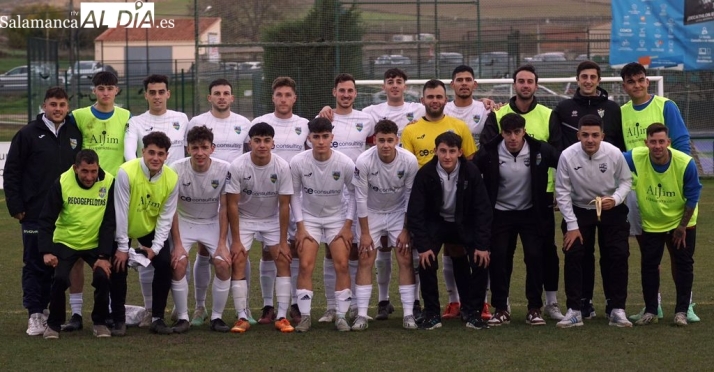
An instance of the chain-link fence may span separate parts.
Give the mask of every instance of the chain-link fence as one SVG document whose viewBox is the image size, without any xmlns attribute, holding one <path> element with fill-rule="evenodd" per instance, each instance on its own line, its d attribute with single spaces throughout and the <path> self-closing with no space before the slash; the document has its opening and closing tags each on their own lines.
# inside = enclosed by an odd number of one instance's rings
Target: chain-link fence
<svg viewBox="0 0 714 372">
<path fill-rule="evenodd" d="M 185 112 L 191 117 L 208 110 L 208 84 L 219 77 L 232 82 L 235 99 L 232 110 L 250 118 L 272 111 L 270 84 L 276 76 L 291 76 L 298 84 L 298 99 L 294 113 L 313 118 L 323 105 L 334 105 L 332 78 L 339 72 L 350 72 L 358 79 L 381 79 L 385 70 L 394 67 L 404 69 L 411 79 L 449 78 L 454 67 L 463 63 L 473 67 L 479 79 L 509 77 L 518 66 L 525 63 L 533 63 L 541 77 L 565 77 L 574 75 L 577 64 L 588 58 L 601 64 L 603 76 L 618 76 L 620 72 L 609 67 L 609 16 L 565 16 L 553 2 L 543 3 L 532 16 L 509 17 L 517 8 L 504 9 L 498 16 L 481 17 L 478 1 L 436 1 L 398 0 L 381 2 L 359 1 L 316 0 L 307 12 L 289 0 L 277 0 L 270 2 L 228 2 L 224 4 L 219 0 L 197 0 L 195 22 L 222 17 L 220 31 L 205 35 L 199 29 L 198 58 L 163 59 L 154 54 L 153 40 L 129 49 L 124 59 L 98 58 L 102 69 L 114 68 L 118 72 L 121 90 L 116 103 L 137 114 L 146 110 L 141 81 L 147 73 L 165 73 L 171 77 L 171 109 Z M 677 103 L 693 136 L 710 138 L 714 136 L 709 120 L 713 111 L 714 77 L 711 71 L 687 72 L 651 70 L 650 75 L 663 75 L 665 95 Z M 93 103 L 90 78 L 93 68 L 83 75 L 81 67 L 59 66 L 59 75 L 70 93 L 72 109 Z M 246 6 L 260 6 L 287 14 L 283 19 L 267 23 L 268 13 L 262 18 L 263 24 L 240 23 L 249 10 Z M 361 87 L 356 106 L 362 107 L 382 100 L 379 86 Z M 0 122 L 26 122 L 29 106 L 33 111 L 38 105 L 32 102 L 15 113 L 3 112 Z M 549 96 L 569 96 L 575 90 L 572 84 L 544 84 Z M 617 102 L 624 103 L 627 99 L 619 84 L 608 83 L 605 87 Z M 494 86 L 477 94 L 502 97 L 508 86 Z M 27 93 L 9 96 L 5 90 L 1 90 L 4 97 L 19 97 L 27 100 Z M 94 54 L 104 56 L 112 54 L 99 51 Z M 418 99 L 419 89 L 414 89 L 413 95 Z M 71 69 L 80 72 L 68 74 Z"/>
</svg>

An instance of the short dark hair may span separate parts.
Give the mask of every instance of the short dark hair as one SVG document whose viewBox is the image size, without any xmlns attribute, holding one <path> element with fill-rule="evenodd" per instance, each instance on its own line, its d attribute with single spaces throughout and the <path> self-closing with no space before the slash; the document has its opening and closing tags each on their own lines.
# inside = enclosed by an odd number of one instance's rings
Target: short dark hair
<svg viewBox="0 0 714 372">
<path fill-rule="evenodd" d="M 577 66 L 576 73 L 576 78 L 579 77 L 580 73 L 584 70 L 589 69 L 595 69 L 597 72 L 598 79 L 601 75 L 601 70 L 600 66 L 596 63 L 592 61 L 587 60 L 582 62 Z"/>
<path fill-rule="evenodd" d="M 275 78 L 272 83 L 271 89 L 274 91 L 278 88 L 283 87 L 287 87 L 291 88 L 296 94 L 296 85 L 295 81 L 291 78 L 289 77 L 282 76 Z"/>
<path fill-rule="evenodd" d="M 447 131 L 437 136 L 435 140 L 435 147 L 439 147 L 439 144 L 443 143 L 449 147 L 454 147 L 461 148 L 462 144 L 462 137 L 457 134 L 453 132 Z"/>
<path fill-rule="evenodd" d="M 393 121 L 386 119 L 382 119 L 375 124 L 374 131 L 375 135 L 379 133 L 386 134 L 393 134 L 398 135 L 398 126 Z"/>
<path fill-rule="evenodd" d="M 47 90 L 44 97 L 44 101 L 46 101 L 51 98 L 69 100 L 69 96 L 63 88 L 58 86 L 54 86 L 47 89 Z"/>
<path fill-rule="evenodd" d="M 329 119 L 321 117 L 317 117 L 309 121 L 308 124 L 309 133 L 317 133 L 332 132 L 333 126 Z"/>
<path fill-rule="evenodd" d="M 453 81 L 453 79 L 456 74 L 463 72 L 468 72 L 472 75 L 471 76 L 475 78 L 475 75 L 473 70 L 470 66 L 466 65 L 458 65 L 453 71 L 451 76 Z"/>
<path fill-rule="evenodd" d="M 579 129 L 583 127 L 584 126 L 599 126 L 602 131 L 603 127 L 603 123 L 602 118 L 598 115 L 593 114 L 589 114 L 584 116 L 580 119 L 578 123 L 578 127 Z"/>
<path fill-rule="evenodd" d="M 219 79 L 214 80 L 209 84 L 208 91 L 209 89 L 209 94 L 211 94 L 212 88 L 216 86 L 220 86 L 225 85 L 230 87 L 232 92 L 232 85 L 228 80 L 221 78 Z"/>
<path fill-rule="evenodd" d="M 428 89 L 434 89 L 438 87 L 442 87 L 446 92 L 446 88 L 445 85 L 441 80 L 435 79 L 431 79 L 425 83 L 423 87 L 422 93 L 423 95 L 427 88 Z"/>
<path fill-rule="evenodd" d="M 167 151 L 167 153 L 171 146 L 171 141 L 165 133 L 158 131 L 153 131 L 143 137 L 142 140 L 144 148 L 146 148 L 150 145 L 154 145 Z"/>
<path fill-rule="evenodd" d="M 334 82 L 334 87 L 336 88 L 339 83 L 351 81 L 352 82 L 356 85 L 356 83 L 355 79 L 351 74 L 347 73 L 340 73 L 335 77 Z"/>
<path fill-rule="evenodd" d="M 213 145 L 214 136 L 212 130 L 204 125 L 200 126 L 195 126 L 189 130 L 186 137 L 187 141 L 187 145 L 193 143 L 207 141 Z"/>
<path fill-rule="evenodd" d="M 646 70 L 644 66 L 636 62 L 632 62 L 625 65 L 622 69 L 620 74 L 623 81 L 627 78 L 630 77 L 641 74 L 646 74 Z"/>
<path fill-rule="evenodd" d="M 93 86 L 97 86 L 101 85 L 108 86 L 118 86 L 118 80 L 117 76 L 113 73 L 109 71 L 101 71 L 97 73 L 92 77 L 92 82 Z"/>
<path fill-rule="evenodd" d="M 406 73 L 402 70 L 398 68 L 391 68 L 386 70 L 383 76 L 384 76 L 384 80 L 388 80 L 387 79 L 400 77 L 405 81 L 407 81 L 408 77 Z"/>
<path fill-rule="evenodd" d="M 525 128 L 526 122 L 525 118 L 520 115 L 516 113 L 508 113 L 501 118 L 500 122 L 500 126 L 502 131 L 512 131 L 519 128 Z"/>
<path fill-rule="evenodd" d="M 76 156 L 74 165 L 78 167 L 80 166 L 82 162 L 89 164 L 98 164 L 99 160 L 98 155 L 94 150 L 90 149 L 83 149 L 78 152 Z"/>
<path fill-rule="evenodd" d="M 148 88 L 148 84 L 164 83 L 166 87 L 167 91 L 169 88 L 169 80 L 168 76 L 164 75 L 157 74 L 153 74 L 148 76 L 143 80 L 144 91 L 145 89 L 145 92 Z"/>
<path fill-rule="evenodd" d="M 274 128 L 270 125 L 264 122 L 260 122 L 252 125 L 248 133 L 248 137 L 252 138 L 255 136 L 264 136 L 273 137 L 275 136 L 275 132 Z"/>
<path fill-rule="evenodd" d="M 535 82 L 538 83 L 538 75 L 535 69 L 535 67 L 530 64 L 526 64 L 519 67 L 514 71 L 513 75 L 513 79 L 514 83 L 516 82 L 517 74 L 522 71 L 525 71 L 533 73 L 535 77 Z"/>
<path fill-rule="evenodd" d="M 647 127 L 646 134 L 648 138 L 656 133 L 663 132 L 668 136 L 669 131 L 667 127 L 664 124 L 660 123 L 653 123 Z"/>
</svg>

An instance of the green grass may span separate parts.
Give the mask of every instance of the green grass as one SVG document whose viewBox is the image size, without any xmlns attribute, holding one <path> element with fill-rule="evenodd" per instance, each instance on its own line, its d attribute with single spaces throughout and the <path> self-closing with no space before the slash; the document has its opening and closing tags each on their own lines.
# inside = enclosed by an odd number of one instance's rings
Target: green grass
<svg viewBox="0 0 714 372">
<path fill-rule="evenodd" d="M 62 334 L 61 339 L 53 342 L 25 335 L 26 312 L 22 309 L 20 279 L 22 250 L 19 225 L 5 213 L 0 214 L 0 240 L 4 241 L 4 259 L 0 261 L 0 286 L 3 290 L 0 299 L 0 355 L 5 370 L 85 370 L 114 369 L 175 370 L 430 370 L 584 370 L 650 371 L 655 370 L 707 370 L 714 359 L 711 352 L 712 321 L 714 317 L 714 253 L 709 248 L 714 240 L 714 225 L 711 218 L 714 196 L 707 190 L 714 185 L 714 180 L 703 180 L 705 190 L 701 199 L 695 271 L 694 297 L 702 322 L 685 328 L 671 326 L 674 304 L 674 288 L 669 271 L 669 259 L 666 255 L 662 263 L 662 291 L 665 317 L 659 325 L 629 329 L 610 328 L 602 315 L 604 300 L 599 279 L 596 283 L 595 306 L 599 316 L 579 329 L 560 330 L 550 320 L 545 327 L 534 328 L 525 324 L 524 269 L 520 249 L 516 254 L 511 293 L 513 321 L 510 325 L 479 331 L 467 330 L 460 321 L 445 321 L 442 329 L 427 332 L 401 330 L 401 311 L 394 281 L 398 270 L 393 270 L 392 301 L 398 309 L 387 322 L 372 321 L 366 332 L 337 333 L 332 325 L 318 324 L 307 334 L 280 334 L 268 326 L 254 326 L 248 333 L 241 335 L 211 333 L 207 325 L 193 329 L 185 335 L 160 336 L 150 335 L 146 329 L 129 329 L 127 337 L 102 340 L 94 339 L 90 331 L 91 293 L 89 275 L 85 275 L 85 330 L 72 334 Z M 639 273 L 639 250 L 631 238 L 628 313 L 636 312 L 643 306 Z M 253 264 L 251 307 L 255 316 L 261 306 L 258 281 L 258 250 L 255 246 L 250 253 Z M 321 276 L 321 261 L 319 258 L 315 273 L 315 299 L 313 305 L 313 316 L 319 316 L 325 308 Z M 129 276 L 129 304 L 142 304 L 136 272 Z M 223 319 L 232 319 L 232 300 L 230 300 Z M 558 298 L 564 304 L 561 261 L 561 289 Z M 442 307 L 447 300 L 442 290 Z"/>
</svg>

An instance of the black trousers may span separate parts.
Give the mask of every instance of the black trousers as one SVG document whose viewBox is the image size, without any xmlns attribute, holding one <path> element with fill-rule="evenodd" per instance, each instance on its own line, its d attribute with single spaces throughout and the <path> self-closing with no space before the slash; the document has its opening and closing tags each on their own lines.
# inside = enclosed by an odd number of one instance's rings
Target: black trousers
<svg viewBox="0 0 714 372">
<path fill-rule="evenodd" d="M 153 299 L 152 310 L 152 317 L 163 319 L 171 286 L 171 268 L 170 264 L 171 256 L 171 250 L 170 241 L 167 239 L 159 253 L 151 260 L 155 270 L 152 285 L 152 295 Z M 125 310 L 124 306 L 126 301 L 127 284 L 126 283 L 127 274 L 125 270 L 123 273 L 112 272 L 112 316 L 115 321 L 125 322 Z M 153 230 L 151 233 L 138 239 L 139 244 L 146 247 L 151 247 L 154 236 Z"/>
<path fill-rule="evenodd" d="M 594 296 L 595 278 L 596 271 L 595 264 L 595 251 L 593 246 L 591 250 L 584 252 L 582 264 L 583 279 L 583 284 L 582 295 L 583 299 L 591 300 Z M 599 261 L 601 276 L 603 279 L 603 290 L 606 300 L 609 304 L 610 297 L 606 282 L 609 275 L 608 272 L 609 267 L 604 261 L 602 255 Z"/>
<path fill-rule="evenodd" d="M 452 257 L 454 275 L 461 302 L 461 311 L 469 317 L 480 316 L 483 305 L 488 278 L 488 268 L 479 267 L 474 260 L 474 248 L 466 248 L 467 255 L 459 257 Z M 435 254 L 430 266 L 426 268 L 419 264 L 419 273 L 422 297 L 424 301 L 424 315 L 428 317 L 435 316 L 440 317 L 440 309 L 438 281 L 437 277 L 438 263 L 437 257 L 443 243 L 448 243 L 464 245 L 459 239 L 458 229 L 455 223 L 444 222 L 438 230 L 440 235 L 434 238 L 435 245 L 431 249 Z"/>
<path fill-rule="evenodd" d="M 559 285 L 559 274 L 560 270 L 559 265 L 558 249 L 555 242 L 555 231 L 556 227 L 555 218 L 555 213 L 553 207 L 553 193 L 547 193 L 546 200 L 549 204 L 546 215 L 542 217 L 545 224 L 543 235 L 543 285 L 545 291 L 558 291 Z"/>
<path fill-rule="evenodd" d="M 511 274 L 507 267 L 513 267 L 514 250 L 509 250 L 509 243 L 520 235 L 524 251 L 524 261 L 526 265 L 526 275 L 525 292 L 528 303 L 528 309 L 540 309 L 543 305 L 542 301 L 543 281 L 543 232 L 539 230 L 539 220 L 532 208 L 524 211 L 505 211 L 495 210 L 492 227 L 491 246 L 491 261 L 489 270 L 491 279 L 492 305 L 498 310 L 506 310 L 509 294 Z"/>
<path fill-rule="evenodd" d="M 623 204 L 612 209 L 602 212 L 601 222 L 597 220 L 596 211 L 573 206 L 580 232 L 583 238 L 583 244 L 577 239 L 572 245 L 569 250 L 565 251 L 565 285 L 567 300 L 567 307 L 574 310 L 581 310 L 581 300 L 583 296 L 583 257 L 586 251 L 594 250 L 596 232 L 599 245 L 602 264 L 608 266 L 607 274 L 603 279 L 604 286 L 609 289 L 609 306 L 624 309 L 627 297 L 629 245 L 629 224 L 627 220 L 628 208 Z M 564 220 L 562 226 L 563 235 L 568 231 Z"/>
<path fill-rule="evenodd" d="M 52 282 L 49 308 L 50 312 L 47 322 L 48 326 L 55 331 L 59 331 L 66 318 L 66 297 L 65 293 L 70 285 L 70 273 L 77 260 L 83 259 L 91 268 L 98 259 L 98 249 L 82 250 L 75 250 L 62 244 L 55 244 L 56 255 L 58 260 L 58 264 L 55 268 L 54 277 Z M 110 277 L 101 269 L 93 270 L 93 278 L 92 285 L 95 289 L 94 294 L 94 305 L 92 313 L 92 320 L 95 325 L 104 325 L 109 314 L 109 305 Z"/>
<path fill-rule="evenodd" d="M 47 307 L 50 301 L 50 291 L 52 280 L 53 268 L 44 264 L 43 255 L 39 253 L 38 238 L 38 223 L 28 221 L 21 224 L 22 231 L 23 253 L 22 283 L 23 295 L 23 306 L 28 310 L 28 316 L 37 313 L 42 313 Z"/>
<path fill-rule="evenodd" d="M 642 236 L 641 253 L 641 273 L 643 292 L 645 303 L 645 311 L 656 315 L 658 303 L 657 294 L 659 290 L 660 276 L 659 267 L 663 254 L 665 244 L 671 245 L 670 254 L 671 260 L 676 269 L 675 285 L 676 289 L 676 301 L 675 312 L 687 312 L 693 283 L 693 258 L 696 240 L 696 227 L 686 229 L 686 246 L 678 249 L 672 245 L 672 231 L 663 233 L 655 233 L 643 232 Z"/>
</svg>

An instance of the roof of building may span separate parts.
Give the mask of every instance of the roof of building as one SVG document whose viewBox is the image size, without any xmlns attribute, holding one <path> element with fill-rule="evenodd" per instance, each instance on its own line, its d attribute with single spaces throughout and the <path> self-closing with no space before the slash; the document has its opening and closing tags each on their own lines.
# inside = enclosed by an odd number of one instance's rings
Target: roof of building
<svg viewBox="0 0 714 372">
<path fill-rule="evenodd" d="M 148 41 L 193 41 L 195 37 L 195 23 L 193 18 L 173 18 L 174 28 L 110 28 L 95 38 L 95 41 L 112 42 L 139 42 L 146 41 L 148 36 Z M 199 36 L 205 32 L 216 23 L 220 22 L 221 18 L 215 17 L 201 17 L 199 24 Z M 162 19 L 155 19 L 155 26 L 161 24 Z"/>
</svg>

